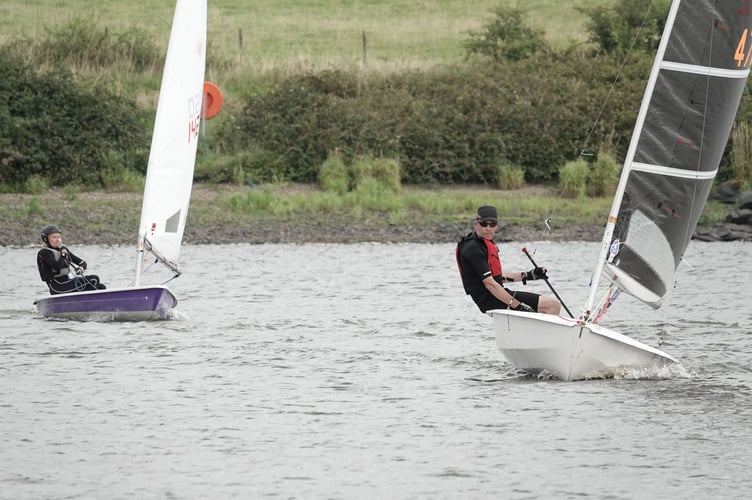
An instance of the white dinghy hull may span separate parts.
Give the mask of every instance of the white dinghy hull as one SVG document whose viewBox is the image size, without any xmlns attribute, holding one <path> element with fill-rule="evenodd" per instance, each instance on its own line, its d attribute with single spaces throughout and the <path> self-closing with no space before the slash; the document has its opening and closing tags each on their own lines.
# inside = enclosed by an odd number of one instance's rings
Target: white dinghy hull
<svg viewBox="0 0 752 500">
<path fill-rule="evenodd" d="M 556 378 L 567 381 L 611 377 L 620 372 L 632 369 L 650 369 L 677 363 L 676 359 L 661 350 L 649 346 L 616 332 L 592 323 L 583 323 L 553 315 L 502 310 L 492 310 L 487 313 L 493 317 L 497 346 L 503 356 L 516 368 L 537 375 L 545 370 Z"/>
</svg>

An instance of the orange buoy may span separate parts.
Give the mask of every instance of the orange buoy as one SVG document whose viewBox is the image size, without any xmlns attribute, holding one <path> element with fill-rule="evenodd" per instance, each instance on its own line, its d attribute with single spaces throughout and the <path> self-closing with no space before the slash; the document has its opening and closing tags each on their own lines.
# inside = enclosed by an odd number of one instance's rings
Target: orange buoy
<svg viewBox="0 0 752 500">
<path fill-rule="evenodd" d="M 202 119 L 210 119 L 217 115 L 221 110 L 223 106 L 223 96 L 218 86 L 213 83 L 206 81 L 203 86 L 204 100 Z"/>
</svg>

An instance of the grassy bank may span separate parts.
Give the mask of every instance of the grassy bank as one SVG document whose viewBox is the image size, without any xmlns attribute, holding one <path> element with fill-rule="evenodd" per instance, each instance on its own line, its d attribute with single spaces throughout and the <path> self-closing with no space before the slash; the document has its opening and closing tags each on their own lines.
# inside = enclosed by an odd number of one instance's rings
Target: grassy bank
<svg viewBox="0 0 752 500">
<path fill-rule="evenodd" d="M 364 63 L 375 69 L 423 68 L 460 59 L 465 55 L 461 44 L 471 30 L 478 30 L 491 16 L 491 10 L 501 4 L 518 5 L 526 10 L 530 25 L 545 31 L 552 44 L 558 46 L 585 41 L 584 17 L 577 8 L 613 4 L 613 0 L 540 0 L 528 3 L 509 0 L 464 0 L 410 1 L 398 0 L 318 2 L 307 0 L 262 0 L 251 2 L 240 0 L 214 0 L 208 3 L 209 56 L 233 62 L 232 70 L 224 74 L 207 75 L 222 84 L 230 77 L 245 73 L 258 74 L 288 68 L 332 68 Z M 38 38 L 48 30 L 76 19 L 87 19 L 116 31 L 137 27 L 155 40 L 160 47 L 166 47 L 174 5 L 173 0 L 143 0 L 139 2 L 113 2 L 105 0 L 38 0 L 34 2 L 5 2 L 0 5 L 0 44 L 19 37 Z M 364 32 L 366 43 L 364 53 L 363 38 Z"/>
<path fill-rule="evenodd" d="M 434 189 L 405 186 L 399 194 L 357 194 L 337 196 L 306 185 L 279 184 L 260 187 L 196 184 L 193 191 L 185 238 L 188 243 L 287 243 L 372 241 L 379 242 L 452 242 L 469 229 L 469 222 L 478 206 L 491 203 L 499 207 L 502 223 L 499 239 L 519 241 L 548 240 L 599 240 L 611 202 L 611 198 L 563 199 L 554 189 L 530 187 L 509 191 L 472 186 Z M 38 245 L 39 231 L 46 224 L 57 224 L 64 228 L 67 242 L 81 244 L 128 245 L 136 240 L 142 196 L 140 192 L 80 192 L 60 189 L 37 194 L 0 194 L 0 246 Z M 709 225 L 724 218 L 729 208 L 710 201 L 700 224 Z"/>
<path fill-rule="evenodd" d="M 587 203 L 560 198 L 546 188 L 530 187 L 512 191 L 504 191 L 482 187 L 439 188 L 434 189 L 407 187 L 398 194 L 356 192 L 343 196 L 323 192 L 311 186 L 283 184 L 260 187 L 197 184 L 194 189 L 186 231 L 186 241 L 196 243 L 227 243 L 389 241 L 424 241 L 433 242 L 454 241 L 459 233 L 465 232 L 477 207 L 486 203 L 498 206 L 505 225 L 509 225 L 508 237 L 515 239 L 545 238 L 576 239 L 572 234 L 573 228 L 600 227 L 611 202 L 605 198 L 590 199 Z M 0 246 L 21 246 L 37 244 L 39 229 L 47 224 L 60 224 L 73 242 L 98 244 L 131 244 L 137 231 L 141 200 L 141 192 L 76 192 L 69 190 L 50 190 L 39 195 L 17 194 L 0 194 Z M 541 234 L 548 218 L 554 234 Z"/>
</svg>

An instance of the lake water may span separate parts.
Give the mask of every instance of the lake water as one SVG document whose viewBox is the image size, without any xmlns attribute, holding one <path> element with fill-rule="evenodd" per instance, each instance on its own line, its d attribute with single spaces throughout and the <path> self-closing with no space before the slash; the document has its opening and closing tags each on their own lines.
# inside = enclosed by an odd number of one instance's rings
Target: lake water
<svg viewBox="0 0 752 500">
<path fill-rule="evenodd" d="M 129 324 L 42 320 L 36 313 L 32 300 L 47 293 L 35 270 L 35 249 L 0 249 L 6 284 L 0 296 L 0 499 L 164 498 L 171 499 L 214 498 L 433 498 L 583 498 L 602 499 L 749 498 L 752 493 L 752 313 L 749 284 L 752 243 L 691 243 L 677 286 L 661 309 L 654 311 L 623 295 L 608 313 L 603 324 L 667 351 L 682 361 L 682 369 L 666 374 L 636 374 L 620 379 L 568 382 L 522 377 L 503 360 L 495 346 L 492 323 L 462 292 L 451 245 L 260 245 L 186 246 L 182 255 L 184 275 L 169 284 L 180 300 L 177 320 Z M 549 267 L 551 282 L 574 313 L 585 301 L 590 269 L 600 246 L 595 243 L 527 243 L 539 264 Z M 132 247 L 78 247 L 67 241 L 111 287 L 129 283 L 135 257 Z M 502 244 L 502 257 L 509 270 L 530 268 L 518 244 Z M 548 292 L 544 282 L 535 282 L 526 289 Z"/>
</svg>

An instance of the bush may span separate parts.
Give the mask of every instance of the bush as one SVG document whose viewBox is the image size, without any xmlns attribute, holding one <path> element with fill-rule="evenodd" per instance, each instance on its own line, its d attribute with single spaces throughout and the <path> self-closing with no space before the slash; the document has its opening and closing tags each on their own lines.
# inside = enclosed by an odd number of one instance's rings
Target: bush
<svg viewBox="0 0 752 500">
<path fill-rule="evenodd" d="M 325 191 L 334 192 L 341 195 L 346 193 L 349 189 L 348 169 L 337 150 L 329 155 L 325 162 L 320 167 L 318 175 L 318 181 L 320 185 Z"/>
<path fill-rule="evenodd" d="M 506 162 L 501 162 L 497 168 L 497 182 L 496 184 L 499 189 L 505 190 L 518 189 L 524 185 L 524 170 L 518 167 L 516 167 Z"/>
<path fill-rule="evenodd" d="M 384 158 L 378 158 L 373 160 L 373 162 L 371 170 L 373 178 L 379 181 L 387 189 L 394 193 L 398 193 L 401 191 L 400 170 L 400 165 L 398 161 L 394 159 Z"/>
<path fill-rule="evenodd" d="M 737 121 L 732 130 L 731 135 L 733 147 L 732 148 L 733 169 L 734 173 L 733 179 L 739 185 L 747 185 L 752 179 L 752 134 L 746 121 Z"/>
<path fill-rule="evenodd" d="M 135 27 L 125 32 L 114 32 L 105 27 L 100 27 L 93 19 L 75 18 L 53 29 L 47 29 L 44 38 L 37 40 L 23 39 L 10 43 L 6 49 L 33 62 L 36 67 L 44 66 L 78 68 L 89 70 L 93 68 L 127 68 L 139 72 L 150 70 L 161 65 L 163 54 L 146 32 Z"/>
<path fill-rule="evenodd" d="M 588 176 L 589 174 L 589 165 L 583 160 L 578 159 L 573 161 L 568 162 L 559 170 L 559 186 L 562 196 L 573 198 L 581 198 L 585 196 Z"/>
<path fill-rule="evenodd" d="M 77 85 L 69 71 L 54 69 L 46 73 L 37 73 L 29 65 L 0 50 L 0 183 L 22 188 L 28 179 L 34 176 L 43 177 L 50 186 L 63 186 L 69 183 L 100 187 L 102 183 L 101 172 L 116 169 L 145 173 L 148 143 L 147 132 L 143 126 L 144 115 L 133 102 L 98 87 L 84 89 Z"/>
<path fill-rule="evenodd" d="M 245 197 L 238 194 L 233 195 L 228 199 L 227 204 L 231 209 L 238 211 L 247 211 L 251 212 L 258 211 L 262 211 L 267 209 L 271 206 L 274 199 L 272 192 L 267 186 L 262 189 L 257 189 L 259 188 L 249 190 Z"/>
<path fill-rule="evenodd" d="M 587 181 L 587 195 L 593 197 L 603 197 L 614 193 L 619 176 L 620 170 L 620 166 L 610 154 L 603 154 L 590 166 Z"/>
<path fill-rule="evenodd" d="M 579 9 L 590 17 L 587 28 L 590 34 L 589 40 L 597 45 L 598 49 L 605 52 L 617 52 L 626 53 L 632 50 L 640 51 L 652 55 L 656 52 L 665 24 L 667 14 L 671 0 L 618 0 L 615 4 L 609 7 L 602 6 Z"/>
<path fill-rule="evenodd" d="M 356 191 L 366 186 L 371 186 L 367 189 L 373 190 L 373 186 L 379 186 L 379 189 L 393 193 L 397 193 L 401 190 L 399 162 L 393 159 L 375 158 L 368 156 L 362 156 L 355 159 L 350 168 L 350 174 L 352 190 Z"/>
<path fill-rule="evenodd" d="M 49 187 L 48 183 L 46 179 L 38 175 L 32 175 L 25 180 L 23 187 L 24 192 L 31 194 L 37 195 L 42 193 L 48 189 Z"/>
<path fill-rule="evenodd" d="M 548 46 L 545 40 L 545 34 L 526 26 L 523 20 L 523 11 L 517 8 L 505 6 L 499 6 L 494 11 L 494 18 L 484 26 L 483 31 L 470 33 L 471 38 L 464 44 L 468 54 L 477 54 L 488 56 L 497 61 L 518 61 L 526 58 L 537 52 L 547 50 Z"/>
<path fill-rule="evenodd" d="M 617 154 L 626 149 L 652 58 L 638 55 L 622 72 L 622 78 L 599 116 L 593 104 L 606 101 L 621 60 L 606 54 L 584 64 L 573 64 L 573 54 L 551 54 L 541 60 L 532 57 L 515 63 L 475 64 L 437 68 L 423 72 L 365 76 L 356 71 L 289 76 L 275 88 L 249 97 L 242 111 L 232 120 L 227 120 L 222 131 L 228 154 L 240 154 L 249 150 L 264 150 L 280 164 L 276 169 L 281 179 L 302 182 L 317 182 L 319 169 L 331 151 L 339 151 L 345 164 L 360 156 L 399 158 L 401 182 L 417 184 L 479 183 L 495 185 L 498 180 L 498 159 L 505 158 L 524 170 L 526 182 L 556 181 L 559 167 L 579 155 L 584 139 L 591 136 L 591 147 L 597 150 L 607 140 Z"/>
<path fill-rule="evenodd" d="M 284 181 L 283 168 L 278 168 L 279 160 L 269 153 L 261 149 L 253 149 L 233 155 L 224 155 L 202 154 L 198 155 L 194 175 L 195 182 L 216 183 L 232 183 L 238 185 L 246 184 L 251 185 Z"/>
</svg>

